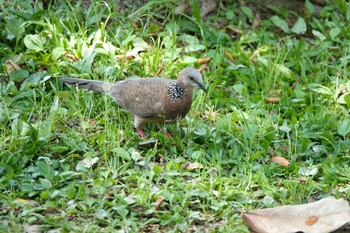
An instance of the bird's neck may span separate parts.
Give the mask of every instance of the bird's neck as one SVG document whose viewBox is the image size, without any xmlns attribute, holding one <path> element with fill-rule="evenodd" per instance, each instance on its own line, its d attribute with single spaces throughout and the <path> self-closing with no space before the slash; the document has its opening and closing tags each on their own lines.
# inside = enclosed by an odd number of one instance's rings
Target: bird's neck
<svg viewBox="0 0 350 233">
<path fill-rule="evenodd" d="M 169 98 L 171 102 L 173 102 L 177 101 L 177 100 L 182 98 L 188 90 L 182 85 L 177 81 L 174 80 L 174 81 L 169 82 L 167 86 L 167 95 Z"/>
</svg>

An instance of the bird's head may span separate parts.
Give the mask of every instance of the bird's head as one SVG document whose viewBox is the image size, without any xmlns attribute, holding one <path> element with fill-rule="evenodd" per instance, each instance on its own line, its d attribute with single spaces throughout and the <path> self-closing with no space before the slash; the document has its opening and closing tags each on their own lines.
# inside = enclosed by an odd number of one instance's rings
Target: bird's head
<svg viewBox="0 0 350 233">
<path fill-rule="evenodd" d="M 202 76 L 200 72 L 196 69 L 192 68 L 185 68 L 179 73 L 178 82 L 181 84 L 185 87 L 195 88 L 199 88 L 203 90 L 204 92 L 208 92 L 207 91 L 203 83 Z"/>
</svg>

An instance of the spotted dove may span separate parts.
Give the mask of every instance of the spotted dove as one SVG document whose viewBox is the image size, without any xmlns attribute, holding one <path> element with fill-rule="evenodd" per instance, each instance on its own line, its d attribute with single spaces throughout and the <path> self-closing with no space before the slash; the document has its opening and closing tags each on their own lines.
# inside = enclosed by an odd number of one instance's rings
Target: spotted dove
<svg viewBox="0 0 350 233">
<path fill-rule="evenodd" d="M 191 68 L 184 68 L 179 74 L 177 80 L 156 77 L 152 78 L 142 78 L 140 77 L 123 80 L 112 83 L 100 81 L 74 78 L 60 78 L 65 83 L 86 89 L 110 95 L 120 106 L 130 112 L 134 115 L 134 125 L 141 137 L 145 138 L 144 132 L 141 129 L 143 125 L 150 123 L 174 123 L 178 120 L 184 118 L 191 108 L 192 100 L 192 93 L 194 88 L 199 88 L 206 92 L 206 89 L 202 81 L 202 76 L 198 70 Z"/>
</svg>

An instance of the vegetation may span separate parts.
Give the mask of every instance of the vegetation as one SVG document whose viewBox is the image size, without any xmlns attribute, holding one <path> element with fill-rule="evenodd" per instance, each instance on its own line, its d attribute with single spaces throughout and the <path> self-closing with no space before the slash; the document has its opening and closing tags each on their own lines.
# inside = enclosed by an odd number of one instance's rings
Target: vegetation
<svg viewBox="0 0 350 233">
<path fill-rule="evenodd" d="M 240 217 L 243 212 L 252 209 L 304 203 L 330 195 L 346 198 L 350 197 L 350 117 L 350 82 L 348 76 L 350 53 L 350 3 L 336 0 L 323 8 L 318 17 L 313 16 L 314 7 L 306 0 L 306 15 L 299 16 L 289 10 L 272 8 L 273 15 L 258 20 L 249 6 L 230 1 L 204 20 L 195 1 L 190 1 L 193 16 L 182 14 L 174 15 L 174 4 L 170 1 L 153 1 L 130 8 L 121 8 L 116 1 L 104 2 L 96 1 L 87 6 L 69 1 L 56 1 L 44 6 L 40 1 L 0 1 L 0 77 L 0 216 L 2 232 L 21 232 L 25 230 L 55 232 L 248 232 Z M 165 126 L 174 138 L 169 140 L 157 126 L 145 128 L 148 140 L 142 141 L 133 128 L 132 116 L 116 105 L 110 97 L 65 86 L 58 79 L 64 76 L 115 81 L 133 75 L 174 77 L 185 66 L 199 68 L 198 58 L 212 58 L 203 73 L 208 93 L 197 92 L 191 112 L 185 119 L 173 126 Z M 289 165 L 283 166 L 270 160 L 278 156 L 288 159 Z"/>
</svg>

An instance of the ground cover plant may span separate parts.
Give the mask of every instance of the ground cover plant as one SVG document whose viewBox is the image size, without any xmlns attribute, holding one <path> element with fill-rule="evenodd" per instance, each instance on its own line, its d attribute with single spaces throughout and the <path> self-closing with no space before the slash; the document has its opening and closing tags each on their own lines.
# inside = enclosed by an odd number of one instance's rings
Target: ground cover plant
<svg viewBox="0 0 350 233">
<path fill-rule="evenodd" d="M 139 2 L 126 8 L 120 3 L 94 1 L 90 4 L 66 1 L 0 1 L 0 189 L 0 232 L 102 232 L 249 232 L 241 220 L 242 211 L 291 204 L 299 204 L 331 195 L 349 200 L 350 192 L 349 146 L 350 120 L 350 82 L 347 74 L 350 55 L 350 4 L 343 1 L 330 1 L 315 17 L 313 5 L 307 0 L 304 15 L 270 6 L 273 14 L 259 19 L 248 5 L 241 1 L 223 1 L 214 13 L 202 18 L 196 1 L 190 1 L 191 14 L 174 14 L 175 3 L 168 1 Z M 109 97 L 65 86 L 58 79 L 63 76 L 114 81 L 134 75 L 173 77 L 185 66 L 199 68 L 205 58 L 211 58 L 203 74 L 208 93 L 197 92 L 191 111 L 185 119 L 172 126 L 166 126 L 174 139 L 168 139 L 158 127 L 151 126 L 145 129 L 148 139 L 142 141 L 133 128 L 132 116 L 116 105 Z M 270 160 L 277 157 L 286 159 L 290 165 L 284 166 Z"/>
</svg>

